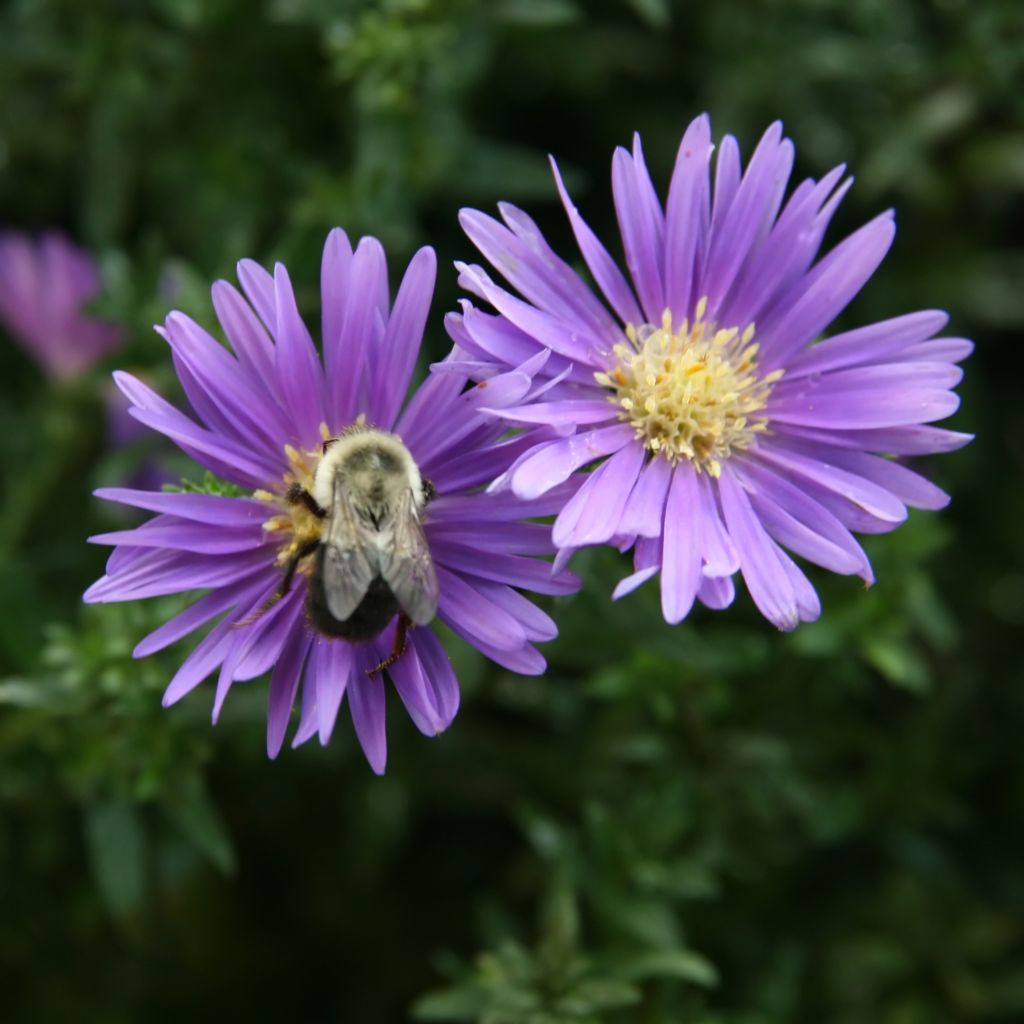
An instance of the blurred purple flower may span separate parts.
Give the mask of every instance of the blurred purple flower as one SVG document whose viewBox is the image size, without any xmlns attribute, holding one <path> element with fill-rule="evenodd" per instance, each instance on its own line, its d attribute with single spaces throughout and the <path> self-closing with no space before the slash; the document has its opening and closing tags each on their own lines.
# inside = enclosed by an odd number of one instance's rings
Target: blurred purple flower
<svg viewBox="0 0 1024 1024">
<path fill-rule="evenodd" d="M 209 471 L 251 494 L 244 496 L 109 489 L 96 492 L 103 498 L 159 513 L 140 528 L 91 538 L 116 546 L 103 576 L 84 595 L 88 602 L 123 601 L 208 587 L 208 593 L 138 644 L 136 656 L 151 654 L 223 615 L 185 661 L 168 686 L 163 703 L 170 706 L 219 668 L 213 711 L 215 721 L 232 684 L 270 671 L 268 753 L 278 754 L 300 685 L 302 710 L 293 746 L 317 735 L 326 744 L 346 692 L 355 730 L 373 771 L 383 772 L 386 756 L 384 683 L 367 673 L 393 650 L 395 620 L 376 639 L 360 644 L 324 637 L 311 629 L 304 608 L 308 580 L 301 569 L 285 598 L 267 607 L 281 584 L 283 563 L 318 527 L 310 511 L 283 498 L 291 483 L 310 486 L 323 441 L 360 421 L 398 434 L 438 495 L 426 506 L 423 525 L 440 584 L 439 618 L 478 650 L 512 671 L 537 675 L 546 664 L 532 644 L 557 635 L 553 621 L 513 588 L 560 595 L 576 590 L 576 578 L 530 556 L 553 552 L 548 528 L 522 519 L 550 514 L 564 503 L 564 493 L 529 502 L 481 491 L 531 443 L 527 438 L 504 439 L 504 425 L 480 407 L 521 403 L 529 391 L 533 367 L 510 371 L 466 391 L 467 377 L 451 358 L 403 403 L 418 355 L 437 270 L 434 251 L 424 247 L 412 260 L 392 306 L 384 252 L 377 239 L 363 238 L 354 252 L 344 231 L 335 229 L 327 239 L 322 262 L 323 362 L 298 311 L 286 268 L 278 263 L 272 275 L 249 259 L 237 265 L 244 296 L 224 280 L 213 284 L 213 303 L 234 355 L 183 313 L 172 312 L 161 330 L 198 421 L 184 414 L 128 373 L 114 374 L 138 421 L 168 436 Z M 405 653 L 387 670 L 414 723 L 429 736 L 446 729 L 458 709 L 459 689 L 451 664 L 431 627 L 411 628 Z"/>
<path fill-rule="evenodd" d="M 495 308 L 496 316 L 468 304 L 447 319 L 450 334 L 484 376 L 543 352 L 553 353 L 539 376 L 551 385 L 540 400 L 497 411 L 507 422 L 561 426 L 564 437 L 539 443 L 522 455 L 503 480 L 522 498 L 538 498 L 588 464 L 603 460 L 558 515 L 552 534 L 564 560 L 580 546 L 608 543 L 634 551 L 635 572 L 616 587 L 616 599 L 660 572 L 662 614 L 672 624 L 685 618 L 696 599 L 717 610 L 731 604 L 738 570 L 762 614 L 784 631 L 820 615 L 820 600 L 785 549 L 835 572 L 873 579 L 867 556 L 850 533 L 890 531 L 907 517 L 906 506 L 937 510 L 949 501 L 939 488 L 901 464 L 878 454 L 905 456 L 954 450 L 971 437 L 928 425 L 957 410 L 958 362 L 973 350 L 969 340 L 934 337 L 948 322 L 942 311 L 916 312 L 811 343 L 860 290 L 886 254 L 895 233 L 892 212 L 884 212 L 816 260 L 828 222 L 851 183 L 840 165 L 818 181 L 803 180 L 783 203 L 795 151 L 777 122 L 765 132 L 744 173 L 734 137 L 721 139 L 711 186 L 711 127 L 705 115 L 691 123 L 681 142 L 664 209 L 647 173 L 638 136 L 631 153 L 619 147 L 612 162 L 613 197 L 631 281 L 626 278 L 572 204 L 553 160 L 554 177 L 577 242 L 604 302 L 553 252 L 530 217 L 507 203 L 499 206 L 505 225 L 474 210 L 463 210 L 461 223 L 474 244 L 524 298 L 499 287 L 480 266 L 459 264 L 462 285 Z"/>
<path fill-rule="evenodd" d="M 82 312 L 83 306 L 99 294 L 101 283 L 95 262 L 90 255 L 58 232 L 46 232 L 37 240 L 25 234 L 3 230 L 0 234 L 0 318 L 11 334 L 51 377 L 58 379 L 74 378 L 118 345 L 122 333 L 115 324 L 92 317 Z"/>
</svg>

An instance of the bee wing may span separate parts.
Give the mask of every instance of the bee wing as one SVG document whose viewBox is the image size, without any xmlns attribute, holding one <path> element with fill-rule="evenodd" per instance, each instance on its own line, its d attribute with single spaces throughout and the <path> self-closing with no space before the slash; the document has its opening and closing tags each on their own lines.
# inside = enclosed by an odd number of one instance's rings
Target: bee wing
<svg viewBox="0 0 1024 1024">
<path fill-rule="evenodd" d="M 326 603 L 331 615 L 341 622 L 348 620 L 360 605 L 370 585 L 379 573 L 378 565 L 379 555 L 373 535 L 362 522 L 340 482 L 336 482 L 332 509 L 323 541 L 322 581 Z"/>
<path fill-rule="evenodd" d="M 436 573 L 424 533 L 421 526 L 412 490 L 403 493 L 393 515 L 391 544 L 383 547 L 380 553 L 380 574 L 387 583 L 405 614 L 417 625 L 424 625 L 431 621 L 436 613 L 439 596 L 439 588 Z"/>
</svg>

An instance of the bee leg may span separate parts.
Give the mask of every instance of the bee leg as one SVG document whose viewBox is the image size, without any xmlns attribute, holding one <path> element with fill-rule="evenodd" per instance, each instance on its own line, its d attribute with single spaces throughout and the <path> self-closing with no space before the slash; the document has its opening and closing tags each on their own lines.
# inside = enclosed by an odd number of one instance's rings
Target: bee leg
<svg viewBox="0 0 1024 1024">
<path fill-rule="evenodd" d="M 255 611 L 244 618 L 233 623 L 233 628 L 240 628 L 251 624 L 261 617 L 287 595 L 299 564 L 302 559 L 314 553 L 319 544 L 319 540 L 313 539 L 302 545 L 288 561 L 280 584 L 276 591 Z"/>
<path fill-rule="evenodd" d="M 324 518 L 327 514 L 325 510 L 318 504 L 310 492 L 297 483 L 293 483 L 285 494 L 285 500 L 290 504 L 303 504 L 311 514 L 320 519 Z"/>
<path fill-rule="evenodd" d="M 393 648 L 390 655 L 373 668 L 367 671 L 367 676 L 371 678 L 383 672 L 396 662 L 405 652 L 407 645 L 407 631 L 412 621 L 403 613 L 399 613 Z"/>
<path fill-rule="evenodd" d="M 424 479 L 422 481 L 422 491 L 425 505 L 434 499 L 437 495 L 437 491 L 435 486 L 430 480 Z"/>
<path fill-rule="evenodd" d="M 300 561 L 315 552 L 320 543 L 319 539 L 314 538 L 301 545 L 287 563 L 275 600 L 279 600 L 285 596 L 289 590 Z"/>
</svg>

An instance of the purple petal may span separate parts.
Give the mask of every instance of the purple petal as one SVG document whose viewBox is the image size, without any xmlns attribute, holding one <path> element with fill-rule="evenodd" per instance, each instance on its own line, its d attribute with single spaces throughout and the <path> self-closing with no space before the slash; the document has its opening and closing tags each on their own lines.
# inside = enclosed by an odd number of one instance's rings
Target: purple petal
<svg viewBox="0 0 1024 1024">
<path fill-rule="evenodd" d="M 483 524 L 525 518 L 531 518 L 556 514 L 575 491 L 578 485 L 574 479 L 557 486 L 541 497 L 527 502 L 510 492 L 443 495 L 433 500 L 429 507 L 429 522 Z"/>
<path fill-rule="evenodd" d="M 943 311 L 929 310 L 900 316 L 835 335 L 797 354 L 787 367 L 784 380 L 788 382 L 810 374 L 821 373 L 879 363 L 896 357 L 916 343 L 931 337 L 943 328 L 949 319 Z"/>
<path fill-rule="evenodd" d="M 960 449 L 972 440 L 974 435 L 923 425 L 911 425 L 873 430 L 837 430 L 819 429 L 790 425 L 780 426 L 779 434 L 838 447 L 870 451 L 894 455 L 921 455 L 951 452 Z"/>
<path fill-rule="evenodd" d="M 470 540 L 464 522 L 446 522 L 442 520 L 428 519 L 426 526 L 426 533 L 430 543 L 452 543 L 471 547 L 481 552 L 492 552 L 510 554 L 552 554 L 555 548 L 551 541 L 551 528 L 546 524 L 523 522 L 478 522 Z M 530 514 L 530 509 L 524 504 L 522 514 Z"/>
<path fill-rule="evenodd" d="M 219 673 L 212 710 L 212 723 L 217 723 L 229 691 L 236 680 L 247 680 L 263 674 L 277 661 L 286 642 L 293 633 L 305 631 L 301 620 L 304 589 L 296 588 L 282 600 L 275 602 L 274 597 L 278 588 L 278 581 L 274 581 L 246 608 L 240 608 L 233 617 L 234 641 Z"/>
<path fill-rule="evenodd" d="M 451 329 L 451 321 L 446 317 L 446 324 L 453 339 L 460 347 L 468 348 L 475 356 L 492 359 L 506 366 L 516 366 L 537 353 L 539 346 L 537 341 L 501 316 L 483 312 L 470 304 L 466 299 L 461 302 L 462 315 L 448 314 L 463 328 L 464 334 L 457 337 Z M 592 373 L 588 379 L 593 380 Z"/>
<path fill-rule="evenodd" d="M 234 528 L 195 523 L 169 516 L 159 516 L 142 527 L 94 535 L 88 538 L 89 543 L 143 547 L 161 548 L 209 554 L 227 554 L 254 549 L 268 542 L 268 536 L 259 524 L 243 528 Z"/>
<path fill-rule="evenodd" d="M 753 155 L 719 231 L 712 236 L 709 255 L 701 286 L 701 293 L 708 297 L 708 318 L 715 319 L 727 294 L 733 285 L 759 234 L 775 217 L 770 205 L 777 199 L 789 178 L 794 154 L 792 143 L 782 137 L 782 124 L 776 121 L 764 133 Z"/>
<path fill-rule="evenodd" d="M 235 641 L 234 626 L 230 620 L 224 620 L 213 628 L 196 647 L 186 659 L 172 678 L 162 697 L 162 706 L 166 708 L 174 704 L 207 678 L 222 662 Z"/>
<path fill-rule="evenodd" d="M 895 461 L 859 452 L 844 451 L 831 453 L 830 457 L 835 464 L 852 473 L 871 481 L 896 496 L 901 502 L 912 507 L 930 510 L 938 510 L 946 507 L 950 501 L 950 496 L 926 478 Z"/>
<path fill-rule="evenodd" d="M 502 208 L 503 215 L 527 235 L 525 239 L 479 211 L 468 209 L 460 210 L 459 221 L 466 234 L 486 258 L 524 298 L 540 309 L 560 319 L 582 322 L 594 336 L 608 338 L 609 347 L 617 341 L 621 331 L 574 272 L 553 253 L 532 221 L 514 207 L 505 204 Z"/>
<path fill-rule="evenodd" d="M 268 331 L 273 332 L 276 328 L 277 315 L 274 278 L 261 265 L 250 259 L 242 259 L 236 266 L 238 278 L 246 297 Z"/>
<path fill-rule="evenodd" d="M 280 400 L 275 363 L 274 347 L 266 330 L 251 308 L 233 286 L 226 281 L 218 280 L 212 287 L 211 292 L 214 308 L 222 327 L 238 358 L 240 364 L 247 369 L 250 380 L 259 382 L 265 394 L 280 405 Z"/>
<path fill-rule="evenodd" d="M 269 517 L 270 509 L 266 503 L 251 499 L 200 494 L 169 492 L 154 492 L 121 488 L 99 488 L 93 492 L 96 497 L 129 506 L 172 515 L 197 522 L 231 528 L 258 526 Z"/>
<path fill-rule="evenodd" d="M 863 572 L 863 559 L 857 557 L 818 534 L 792 516 L 763 493 L 750 494 L 752 507 L 770 535 L 786 548 L 816 564 L 839 574 L 851 575 Z"/>
<path fill-rule="evenodd" d="M 716 496 L 717 489 L 707 474 L 699 474 L 697 481 L 696 543 L 702 559 L 704 575 L 710 577 L 732 576 L 740 567 L 739 555 L 723 523 Z"/>
<path fill-rule="evenodd" d="M 689 125 L 680 145 L 669 189 L 666 212 L 665 263 L 665 288 L 666 302 L 678 321 L 687 315 L 692 303 L 698 253 L 701 240 L 701 226 L 702 212 L 707 203 L 709 165 L 712 149 L 709 118 L 702 114 Z M 716 210 L 720 192 L 716 187 Z"/>
<path fill-rule="evenodd" d="M 523 646 L 527 641 L 522 627 L 517 619 L 485 597 L 461 576 L 439 565 L 437 568 L 441 592 L 438 614 L 452 629 L 474 646 L 485 644 L 495 649 L 511 651 Z"/>
<path fill-rule="evenodd" d="M 380 674 L 370 677 L 366 672 L 373 667 L 369 660 L 377 660 L 373 650 L 364 648 L 358 651 L 348 688 L 349 707 L 357 738 L 371 768 L 375 774 L 382 775 L 385 769 L 387 753 L 385 723 L 385 696 L 383 680 Z"/>
<path fill-rule="evenodd" d="M 629 284 L 605 248 L 580 215 L 566 189 L 555 160 L 551 157 L 550 162 L 562 203 L 568 216 L 579 248 L 590 271 L 609 303 L 624 323 L 642 324 L 644 318 Z"/>
<path fill-rule="evenodd" d="M 612 601 L 618 600 L 632 592 L 659 572 L 660 568 L 657 564 L 640 570 L 622 579 L 613 590 Z"/>
<path fill-rule="evenodd" d="M 800 618 L 795 591 L 789 573 L 779 558 L 778 548 L 771 540 L 755 514 L 744 490 L 735 480 L 729 468 L 725 467 L 719 480 L 719 488 L 727 528 L 740 555 L 742 573 L 753 600 L 761 612 L 781 630 L 790 631 L 798 625 Z"/>
<path fill-rule="evenodd" d="M 918 343 L 907 348 L 901 355 L 901 359 L 923 362 L 938 362 L 957 363 L 969 357 L 973 352 L 975 347 L 973 342 L 968 339 L 962 338 L 946 337 Z"/>
<path fill-rule="evenodd" d="M 696 540 L 698 528 L 699 501 L 695 471 L 687 461 L 675 466 L 665 506 L 661 584 L 661 598 L 663 614 L 667 623 L 676 624 L 686 617 L 692 607 L 701 578 L 701 559 Z"/>
<path fill-rule="evenodd" d="M 324 406 L 324 382 L 319 360 L 313 341 L 298 312 L 292 287 L 287 271 L 282 263 L 275 265 L 276 335 L 276 365 L 281 392 L 285 405 L 292 418 L 296 432 L 294 436 L 302 446 L 313 448 L 321 441 L 320 424 L 326 421 Z"/>
<path fill-rule="evenodd" d="M 299 722 L 294 734 L 291 746 L 293 750 L 307 742 L 317 733 L 318 721 L 318 713 L 315 684 L 312 678 L 312 671 L 311 667 L 312 655 L 311 651 L 303 678 L 300 715 Z"/>
<path fill-rule="evenodd" d="M 287 433 L 287 425 L 276 403 L 260 389 L 256 389 L 237 361 L 219 344 L 197 324 L 182 314 L 173 312 L 166 320 L 166 336 L 177 360 L 184 363 L 195 385 L 186 391 L 197 411 L 201 411 L 198 400 L 214 410 L 212 418 L 208 410 L 203 416 L 211 427 L 243 444 L 259 444 L 271 458 L 279 457 L 282 444 Z"/>
<path fill-rule="evenodd" d="M 341 333 L 349 297 L 351 268 L 353 253 L 350 241 L 344 230 L 335 227 L 328 234 L 322 255 L 320 280 L 322 315 L 322 342 L 327 379 L 331 380 L 347 371 L 340 351 Z"/>
<path fill-rule="evenodd" d="M 183 451 L 213 473 L 235 484 L 252 489 L 259 489 L 280 476 L 275 466 L 250 450 L 248 455 L 240 445 L 200 428 L 181 413 L 168 416 L 134 407 L 128 411 L 132 417 L 176 443 Z"/>
<path fill-rule="evenodd" d="M 413 257 L 400 285 L 379 352 L 381 357 L 372 387 L 376 390 L 372 400 L 375 421 L 385 429 L 391 429 L 408 388 L 423 338 L 423 334 L 433 295 L 436 277 L 436 255 L 431 247 L 423 247 Z"/>
<path fill-rule="evenodd" d="M 434 484 L 439 493 L 450 493 L 465 492 L 491 483 L 500 469 L 535 448 L 537 444 L 536 432 L 519 434 L 491 445 L 484 445 L 470 452 L 455 447 L 443 459 L 439 458 L 419 467 Z"/>
<path fill-rule="evenodd" d="M 741 458 L 734 460 L 733 470 L 745 487 L 753 496 L 765 499 L 798 524 L 799 532 L 809 531 L 813 537 L 803 537 L 804 551 L 798 545 L 789 545 L 798 553 L 828 568 L 834 564 L 855 565 L 853 569 L 837 569 L 841 572 L 856 572 L 869 584 L 875 580 L 866 554 L 838 517 L 799 487 L 754 459 Z M 808 553 L 808 544 L 817 545 L 814 536 L 820 539 L 822 553 L 830 559 L 828 563 L 819 561 L 816 555 Z M 777 532 L 776 537 L 780 542 L 788 544 Z M 797 528 L 789 525 L 790 532 Z"/>
<path fill-rule="evenodd" d="M 761 349 L 760 361 L 763 369 L 769 371 L 783 365 L 835 318 L 859 291 L 881 262 L 891 245 L 895 230 L 891 211 L 886 211 L 848 237 L 821 259 L 800 284 L 800 293 L 786 310 L 759 330 Z"/>
<path fill-rule="evenodd" d="M 534 648 L 528 644 L 516 649 L 507 651 L 493 648 L 485 644 L 472 641 L 479 651 L 492 661 L 501 666 L 520 675 L 535 676 L 542 675 L 546 670 L 547 664 L 543 656 Z"/>
<path fill-rule="evenodd" d="M 118 370 L 113 376 L 116 384 L 133 404 L 130 414 L 136 419 L 169 437 L 200 462 L 228 479 L 246 486 L 257 488 L 280 475 L 276 465 L 226 438 L 222 438 L 200 427 L 142 382 L 128 374 Z"/>
<path fill-rule="evenodd" d="M 436 563 L 456 572 L 511 585 L 539 593 L 558 595 L 573 593 L 577 588 L 575 577 L 552 575 L 550 563 L 538 559 L 509 554 L 487 553 L 485 558 L 481 557 L 482 552 L 469 541 L 463 545 L 441 540 L 433 544 L 432 553 Z"/>
<path fill-rule="evenodd" d="M 228 609 L 252 601 L 258 594 L 266 589 L 267 581 L 266 572 L 258 569 L 258 575 L 210 592 L 149 634 L 137 644 L 131 655 L 136 658 L 142 658 L 167 647 L 195 630 Z"/>
<path fill-rule="evenodd" d="M 271 676 L 268 700 L 267 750 L 269 758 L 276 758 L 283 742 L 305 660 L 311 643 L 311 637 L 308 633 L 295 631 L 284 648 Z"/>
<path fill-rule="evenodd" d="M 764 411 L 773 422 L 842 429 L 870 429 L 917 424 L 947 417 L 959 407 L 959 397 L 946 389 L 956 384 L 961 376 L 959 368 L 946 364 L 911 363 L 861 367 L 817 377 L 808 377 L 777 385 Z"/>
<path fill-rule="evenodd" d="M 814 482 L 842 497 L 875 517 L 896 523 L 901 522 L 906 518 L 906 508 L 886 490 L 832 464 L 830 460 L 832 453 L 825 448 L 775 436 L 772 444 L 757 448 L 757 457 L 781 469 L 787 478 L 806 479 Z"/>
<path fill-rule="evenodd" d="M 829 172 L 818 184 L 808 179 L 798 185 L 767 237 L 750 256 L 720 311 L 721 322 L 745 325 L 761 318 L 763 311 L 771 311 L 783 295 L 793 299 L 790 290 L 806 271 L 815 257 L 832 212 L 852 182 L 851 178 L 829 198 L 845 168 L 841 165 Z M 822 202 L 828 201 L 822 210 Z"/>
<path fill-rule="evenodd" d="M 579 547 L 606 542 L 619 531 L 619 523 L 625 506 L 639 475 L 645 455 L 644 449 L 638 444 L 629 444 L 620 449 L 592 473 L 576 494 L 567 504 L 554 523 L 552 538 L 558 547 Z"/>
<path fill-rule="evenodd" d="M 504 221 L 555 283 L 560 293 L 576 312 L 591 324 L 596 335 L 604 334 L 614 341 L 621 336 L 621 327 L 572 267 L 562 259 L 551 249 L 536 223 L 522 210 L 508 203 L 500 202 L 498 208 Z"/>
<path fill-rule="evenodd" d="M 459 684 L 451 662 L 442 644 L 433 632 L 427 628 L 413 631 L 413 642 L 420 659 L 426 680 L 430 688 L 431 699 L 440 719 L 442 730 L 448 727 L 458 711 L 460 700 Z"/>
<path fill-rule="evenodd" d="M 555 486 L 565 481 L 576 470 L 602 456 L 614 453 L 634 441 L 634 430 L 629 424 L 618 424 L 549 443 L 539 447 L 535 453 L 524 460 L 514 473 L 511 483 L 516 494 L 523 499 L 537 498 Z"/>
<path fill-rule="evenodd" d="M 386 256 L 380 243 L 373 237 L 365 237 L 359 242 L 352 260 L 349 288 L 337 350 L 337 364 L 333 366 L 329 381 L 330 408 L 332 413 L 331 429 L 353 422 L 360 411 L 359 406 L 363 396 L 364 381 L 375 330 L 378 323 L 379 300 L 382 289 L 386 292 L 387 282 Z"/>
<path fill-rule="evenodd" d="M 615 209 L 628 267 L 644 312 L 646 322 L 659 323 L 666 307 L 663 274 L 663 216 L 648 175 L 636 148 L 634 158 L 620 146 L 614 153 L 612 167 L 612 184 Z"/>
<path fill-rule="evenodd" d="M 402 700 L 417 727 L 426 735 L 431 736 L 441 733 L 448 727 L 458 709 L 459 701 L 458 683 L 447 655 L 430 629 L 416 629 L 410 633 L 407 651 L 389 668 L 389 673 Z"/>
<path fill-rule="evenodd" d="M 494 283 L 481 268 L 460 263 L 455 263 L 462 277 L 474 281 L 474 288 L 500 313 L 516 327 L 552 351 L 570 359 L 595 368 L 602 367 L 612 346 L 604 339 L 595 335 L 582 324 L 570 324 L 514 296 Z"/>
<path fill-rule="evenodd" d="M 405 652 L 388 668 L 388 673 L 405 708 L 417 729 L 426 736 L 432 737 L 439 734 L 444 728 L 429 695 L 429 687 L 414 644 L 410 636 Z"/>
<path fill-rule="evenodd" d="M 706 607 L 716 610 L 721 610 L 731 605 L 735 597 L 735 588 L 732 578 L 728 576 L 716 577 L 703 576 L 697 592 L 697 597 Z"/>
<path fill-rule="evenodd" d="M 407 435 L 410 451 L 419 466 L 424 469 L 432 462 L 443 458 L 464 442 L 475 433 L 483 431 L 496 440 L 502 433 L 501 425 L 496 422 L 491 413 L 482 412 L 484 407 L 499 408 L 518 402 L 528 393 L 531 383 L 529 375 L 516 371 L 510 371 L 479 383 L 453 400 L 446 411 L 435 406 L 430 422 L 424 422 L 416 433 Z"/>
<path fill-rule="evenodd" d="M 648 537 L 656 537 L 661 535 L 665 502 L 672 474 L 671 466 L 667 459 L 654 457 L 643 467 L 628 499 L 618 524 L 619 531 L 628 535 Z"/>
<path fill-rule="evenodd" d="M 786 574 L 793 589 L 800 621 L 809 622 L 817 620 L 821 613 L 821 606 L 819 598 L 810 582 L 805 575 L 786 553 L 780 549 L 776 548 L 776 554 Z"/>
<path fill-rule="evenodd" d="M 308 632 L 304 615 L 305 587 L 296 584 L 290 593 L 267 608 L 267 603 L 275 599 L 279 584 L 276 579 L 265 596 L 258 601 L 252 611 L 242 617 L 236 626 L 244 642 L 239 643 L 233 653 L 233 679 L 242 681 L 256 678 L 264 673 L 276 662 L 287 639 L 293 632 Z"/>
<path fill-rule="evenodd" d="M 419 434 L 433 423 L 439 409 L 446 409 L 456 400 L 466 382 L 465 376 L 461 374 L 432 371 L 414 393 L 407 404 L 396 425 L 395 432 L 404 437 L 418 465 L 423 466 L 424 461 L 416 450 L 416 441 Z"/>
<path fill-rule="evenodd" d="M 500 607 L 515 617 L 522 627 L 529 642 L 545 642 L 554 639 L 558 632 L 554 620 L 522 594 L 506 585 L 500 584 L 491 584 L 475 579 L 474 586 Z"/>
<path fill-rule="evenodd" d="M 530 424 L 553 425 L 565 424 L 590 425 L 614 419 L 618 410 L 612 403 L 605 399 L 583 399 L 546 402 L 519 406 L 511 406 L 500 410 L 487 408 L 481 410 L 515 422 Z"/>
<path fill-rule="evenodd" d="M 714 188 L 710 227 L 711 234 L 719 230 L 732 204 L 742 178 L 741 158 L 738 143 L 734 136 L 727 134 L 720 141 L 717 147 Z"/>
<path fill-rule="evenodd" d="M 326 745 L 332 734 L 340 707 L 355 665 L 354 647 L 344 641 L 318 637 L 314 644 L 312 655 L 312 670 L 317 692 L 318 729 L 320 745 Z"/>
<path fill-rule="evenodd" d="M 232 555 L 199 557 L 189 553 L 158 551 L 148 552 L 134 562 L 131 567 L 113 576 L 104 576 L 87 589 L 82 599 L 89 603 L 102 603 L 164 595 L 202 587 L 220 587 L 236 582 L 271 561 L 266 551 L 257 550 Z"/>
</svg>

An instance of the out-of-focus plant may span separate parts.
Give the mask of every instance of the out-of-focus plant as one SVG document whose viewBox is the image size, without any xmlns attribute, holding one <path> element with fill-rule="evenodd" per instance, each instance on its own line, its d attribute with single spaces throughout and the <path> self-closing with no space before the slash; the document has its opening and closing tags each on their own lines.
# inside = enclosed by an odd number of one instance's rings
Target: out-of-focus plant
<svg viewBox="0 0 1024 1024">
<path fill-rule="evenodd" d="M 454 261 L 472 255 L 456 224 L 458 206 L 526 199 L 558 251 L 572 251 L 544 157 L 557 151 L 581 208 L 601 238 L 616 237 L 607 184 L 609 146 L 641 130 L 654 179 L 667 181 L 680 131 L 702 109 L 735 131 L 746 151 L 776 116 L 800 143 L 798 176 L 817 176 L 843 158 L 860 174 L 833 227 L 837 239 L 880 207 L 896 206 L 898 233 L 884 276 L 850 308 L 850 324 L 940 304 L 976 343 L 957 427 L 978 434 L 971 448 L 923 470 L 955 496 L 939 522 L 913 516 L 901 533 L 867 544 L 880 581 L 873 589 L 815 574 L 826 615 L 783 639 L 744 604 L 673 630 L 661 624 L 653 589 L 608 602 L 621 563 L 614 553 L 583 556 L 584 593 L 550 609 L 562 629 L 543 680 L 515 678 L 452 646 L 466 696 L 457 729 L 426 745 L 394 714 L 388 732 L 401 773 L 372 778 L 351 741 L 266 766 L 258 742 L 265 690 L 254 684 L 213 734 L 200 704 L 163 713 L 158 696 L 182 654 L 130 660 L 131 641 L 167 615 L 166 607 L 80 611 L 80 594 L 103 562 L 84 537 L 120 526 L 87 494 L 154 454 L 137 450 L 112 461 L 104 442 L 100 370 L 57 395 L 13 343 L 0 346 L 1 522 L 0 601 L 0 956 L 5 1020 L 182 1018 L 245 1013 L 254 1018 L 406 1021 L 410 1005 L 436 1020 L 595 1019 L 604 1024 L 918 1024 L 1008 1024 L 1024 1016 L 1023 790 L 1018 750 L 1024 707 L 1018 633 L 1024 623 L 1023 446 L 1016 353 L 1024 313 L 1021 236 L 1024 7 L 1015 0 L 718 1 L 262 0 L 13 0 L 0 10 L 0 222 L 25 230 L 55 223 L 100 255 L 107 292 L 92 311 L 124 326 L 122 362 L 170 395 L 162 345 L 150 329 L 171 304 L 210 323 L 206 281 L 231 275 L 237 253 L 287 261 L 294 279 L 315 282 L 320 239 L 334 223 L 383 236 L 399 262 L 425 240 L 439 249 L 438 313 L 455 305 Z M 314 287 L 297 296 L 304 314 L 317 314 Z M 238 870 L 224 881 L 229 837 Z"/>
</svg>

